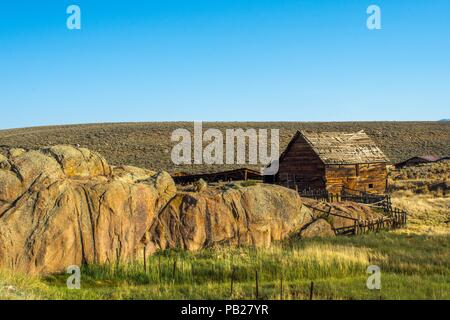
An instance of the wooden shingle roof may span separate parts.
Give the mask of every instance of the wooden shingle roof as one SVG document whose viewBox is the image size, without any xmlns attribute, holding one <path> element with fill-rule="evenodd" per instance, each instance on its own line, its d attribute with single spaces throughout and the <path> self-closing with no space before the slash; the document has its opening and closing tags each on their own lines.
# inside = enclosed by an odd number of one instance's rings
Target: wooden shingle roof
<svg viewBox="0 0 450 320">
<path fill-rule="evenodd" d="M 339 132 L 322 132 L 300 131 L 297 133 L 303 136 L 303 137 L 315 152 L 325 164 L 346 164 L 385 163 L 390 161 L 379 148 L 368 136 L 363 130 L 355 133 Z"/>
</svg>

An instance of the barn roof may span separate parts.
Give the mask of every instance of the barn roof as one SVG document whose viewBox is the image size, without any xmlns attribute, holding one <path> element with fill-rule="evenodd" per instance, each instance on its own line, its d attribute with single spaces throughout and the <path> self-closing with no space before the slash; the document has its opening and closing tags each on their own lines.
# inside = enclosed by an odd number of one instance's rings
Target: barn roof
<svg viewBox="0 0 450 320">
<path fill-rule="evenodd" d="M 411 164 L 420 163 L 428 163 L 437 162 L 443 160 L 445 160 L 445 157 L 442 158 L 437 156 L 431 155 L 427 155 L 425 156 L 419 156 L 413 157 L 401 162 L 396 164 L 396 167 L 402 167 L 407 165 L 411 163 Z"/>
<path fill-rule="evenodd" d="M 296 133 L 301 135 L 325 164 L 336 164 L 381 163 L 389 162 L 389 160 L 376 144 L 372 141 L 364 131 L 360 131 L 355 133 L 341 132 L 321 132 L 299 131 Z"/>
<path fill-rule="evenodd" d="M 441 159 L 441 157 L 432 155 L 427 155 L 423 156 L 420 156 L 416 157 L 406 160 L 407 161 L 412 159 L 417 158 L 430 162 L 435 162 Z"/>
</svg>

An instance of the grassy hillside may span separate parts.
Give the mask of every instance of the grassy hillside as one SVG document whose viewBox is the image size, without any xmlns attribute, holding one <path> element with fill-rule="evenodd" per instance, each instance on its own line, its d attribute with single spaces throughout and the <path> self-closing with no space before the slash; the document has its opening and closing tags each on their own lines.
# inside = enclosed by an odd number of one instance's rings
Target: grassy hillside
<svg viewBox="0 0 450 320">
<path fill-rule="evenodd" d="M 179 171 L 188 172 L 202 172 L 228 169 L 240 166 L 175 166 L 170 159 L 170 153 L 174 143 L 170 141 L 173 130 L 180 128 L 193 129 L 193 123 L 186 122 L 182 123 L 126 123 L 44 127 L 8 130 L 0 131 L 0 150 L 10 147 L 34 148 L 58 144 L 77 144 L 99 152 L 113 165 L 127 164 L 156 170 L 163 169 L 173 172 Z M 229 128 L 280 129 L 281 149 L 285 147 L 297 129 L 324 131 L 355 131 L 364 130 L 370 135 L 394 163 L 413 156 L 430 154 L 443 156 L 450 155 L 450 122 L 388 122 L 306 123 L 299 122 L 249 123 L 218 123 L 204 123 L 204 129 L 214 127 L 224 131 Z"/>
</svg>

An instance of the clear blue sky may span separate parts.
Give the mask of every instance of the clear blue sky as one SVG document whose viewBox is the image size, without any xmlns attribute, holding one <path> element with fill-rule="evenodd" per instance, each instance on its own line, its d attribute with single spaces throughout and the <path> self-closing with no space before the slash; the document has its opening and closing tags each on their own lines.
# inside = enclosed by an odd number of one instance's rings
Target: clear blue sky
<svg viewBox="0 0 450 320">
<path fill-rule="evenodd" d="M 0 2 L 0 128 L 6 128 L 53 124 L 136 121 L 215 120 L 219 121 L 242 120 L 255 121 L 278 120 L 301 121 L 385 120 L 434 120 L 450 117 L 450 0 L 345 1 L 289 0 L 114 0 L 107 1 L 85 0 L 48 0 L 34 1 L 17 0 Z M 366 27 L 366 8 L 373 3 L 379 5 L 382 11 L 382 31 L 369 31 Z M 80 5 L 82 12 L 82 30 L 71 31 L 66 28 L 66 7 L 71 4 Z"/>
</svg>

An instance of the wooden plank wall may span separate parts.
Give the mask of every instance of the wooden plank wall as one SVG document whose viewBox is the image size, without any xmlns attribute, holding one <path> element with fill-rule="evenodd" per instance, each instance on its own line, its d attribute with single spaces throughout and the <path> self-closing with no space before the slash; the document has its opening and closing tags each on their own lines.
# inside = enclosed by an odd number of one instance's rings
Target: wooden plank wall
<svg viewBox="0 0 450 320">
<path fill-rule="evenodd" d="M 340 193 L 343 186 L 350 189 L 364 191 L 369 193 L 382 194 L 386 191 L 387 183 L 387 172 L 385 163 L 378 163 L 374 164 L 343 165 L 327 165 L 325 170 L 327 190 L 332 193 Z"/>
<path fill-rule="evenodd" d="M 280 163 L 279 171 L 277 176 L 277 180 L 280 184 L 291 187 L 295 186 L 296 184 L 299 190 L 308 189 L 324 189 L 325 166 L 318 156 L 311 148 L 301 135 L 297 139 L 286 152 Z"/>
</svg>

